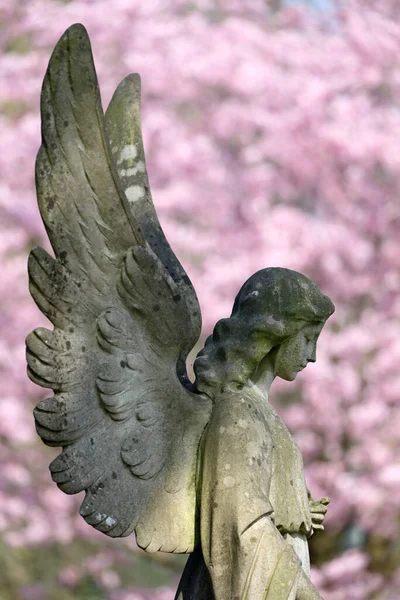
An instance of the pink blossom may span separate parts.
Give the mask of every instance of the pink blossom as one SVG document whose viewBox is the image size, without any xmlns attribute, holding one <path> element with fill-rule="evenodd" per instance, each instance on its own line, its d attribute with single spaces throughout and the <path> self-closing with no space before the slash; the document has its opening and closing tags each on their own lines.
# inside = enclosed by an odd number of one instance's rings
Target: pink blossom
<svg viewBox="0 0 400 600">
<path fill-rule="evenodd" d="M 91 37 L 105 107 L 119 81 L 129 72 L 141 72 L 143 132 L 153 196 L 164 230 L 199 293 L 206 336 L 218 319 L 229 315 L 235 295 L 247 276 L 265 266 L 282 266 L 298 270 L 313 278 L 333 300 L 338 308 L 320 337 L 317 362 L 300 375 L 295 385 L 276 381 L 272 397 L 305 454 L 307 481 L 314 497 L 331 496 L 325 535 L 339 535 L 354 521 L 371 536 L 382 535 L 389 545 L 396 534 L 399 516 L 400 391 L 400 235 L 400 109 L 400 4 L 395 0 L 356 0 L 338 5 L 334 22 L 322 22 L 306 9 L 294 7 L 272 15 L 264 1 L 202 0 L 190 6 L 183 0 L 163 1 L 116 0 L 110 12 L 108 0 L 73 0 L 69 2 L 0 0 L 0 122 L 3 150 L 0 154 L 0 326 L 0 364 L 2 387 L 0 407 L 0 528 L 8 544 L 69 543 L 74 536 L 85 536 L 103 545 L 106 538 L 93 531 L 78 517 L 79 498 L 66 497 L 51 482 L 46 468 L 56 452 L 38 445 L 30 409 L 45 393 L 27 380 L 25 373 L 24 338 L 32 328 L 47 324 L 28 295 L 26 260 L 29 248 L 38 243 L 48 248 L 34 195 L 34 160 L 40 141 L 39 104 L 40 87 L 52 48 L 63 31 L 73 22 L 84 22 Z M 397 599 L 395 574 L 391 585 L 370 572 L 367 554 L 354 549 L 315 572 L 327 600 Z M 112 600 L 172 599 L 172 591 L 120 590 L 113 557 L 98 555 L 86 565 Z M 67 572 L 64 586 L 79 581 Z M 134 545 L 134 537 L 126 542 L 128 548 Z"/>
</svg>

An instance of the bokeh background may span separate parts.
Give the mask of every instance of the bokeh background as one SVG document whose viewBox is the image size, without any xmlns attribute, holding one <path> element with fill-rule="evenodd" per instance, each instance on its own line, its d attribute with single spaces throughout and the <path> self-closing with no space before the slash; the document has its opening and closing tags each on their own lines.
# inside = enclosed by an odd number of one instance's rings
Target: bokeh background
<svg viewBox="0 0 400 600">
<path fill-rule="evenodd" d="M 218 319 L 229 314 L 235 294 L 244 280 L 259 268 L 280 265 L 301 271 L 317 282 L 338 307 L 320 339 L 318 361 L 299 376 L 295 384 L 276 383 L 272 399 L 301 446 L 305 459 L 308 484 L 316 499 L 327 494 L 332 498 L 324 533 L 312 539 L 313 579 L 327 600 L 400 600 L 400 4 L 397 0 L 319 1 L 205 0 L 0 0 L 0 328 L 0 600 L 170 600 L 185 558 L 162 554 L 149 556 L 136 549 L 134 539 L 113 541 L 89 528 L 76 513 L 80 499 L 67 497 L 50 480 L 47 465 L 55 454 L 38 442 L 31 411 L 44 392 L 29 382 L 25 376 L 24 338 L 31 329 L 45 322 L 28 295 L 26 267 L 27 251 L 35 244 L 46 244 L 34 194 L 34 158 L 40 143 L 39 94 L 49 55 L 62 32 L 74 22 L 83 22 L 91 37 L 105 107 L 120 79 L 134 70 L 142 75 L 143 132 L 153 196 L 164 230 L 197 289 L 204 316 L 204 336 Z"/>
</svg>

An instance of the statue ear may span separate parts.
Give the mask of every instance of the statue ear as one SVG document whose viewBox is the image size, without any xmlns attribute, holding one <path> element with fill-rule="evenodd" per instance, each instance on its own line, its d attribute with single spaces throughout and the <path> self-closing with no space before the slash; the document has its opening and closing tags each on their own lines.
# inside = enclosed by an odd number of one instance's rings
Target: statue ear
<svg viewBox="0 0 400 600">
<path fill-rule="evenodd" d="M 256 328 L 251 331 L 249 335 L 249 339 L 252 344 L 257 345 L 262 353 L 262 356 L 264 356 L 271 351 L 272 348 L 280 343 L 280 339 L 274 335 L 274 332 L 266 329 Z"/>
<path fill-rule="evenodd" d="M 263 368 L 267 361 L 268 362 L 273 361 L 279 349 L 280 345 L 280 344 L 276 345 L 271 345 L 270 347 L 264 348 L 263 354 L 261 358 L 258 363 L 256 372 Z"/>
</svg>

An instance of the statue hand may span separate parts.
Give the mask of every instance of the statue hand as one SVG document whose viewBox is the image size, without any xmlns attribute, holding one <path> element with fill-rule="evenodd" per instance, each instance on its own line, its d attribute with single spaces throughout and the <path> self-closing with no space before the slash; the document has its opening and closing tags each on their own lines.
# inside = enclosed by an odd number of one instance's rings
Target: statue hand
<svg viewBox="0 0 400 600">
<path fill-rule="evenodd" d="M 327 511 L 327 506 L 330 502 L 330 497 L 323 497 L 320 501 L 315 501 L 309 496 L 309 505 L 312 519 L 312 523 L 313 533 L 324 530 L 323 522 L 325 515 Z"/>
</svg>

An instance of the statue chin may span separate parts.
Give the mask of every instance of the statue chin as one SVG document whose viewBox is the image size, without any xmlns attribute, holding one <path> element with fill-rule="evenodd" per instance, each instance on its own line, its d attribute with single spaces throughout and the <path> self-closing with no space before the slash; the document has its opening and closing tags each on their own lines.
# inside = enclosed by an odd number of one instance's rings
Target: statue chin
<svg viewBox="0 0 400 600">
<path fill-rule="evenodd" d="M 284 380 L 289 381 L 293 381 L 295 380 L 297 376 L 297 372 L 295 373 L 293 373 L 283 378 Z"/>
<path fill-rule="evenodd" d="M 298 372 L 299 371 L 281 371 L 276 373 L 276 376 L 286 381 L 293 381 L 296 379 Z"/>
</svg>

